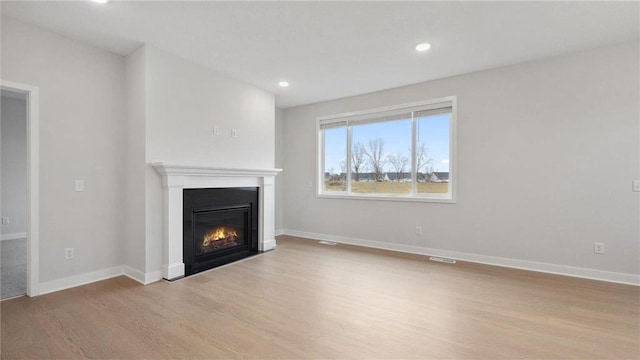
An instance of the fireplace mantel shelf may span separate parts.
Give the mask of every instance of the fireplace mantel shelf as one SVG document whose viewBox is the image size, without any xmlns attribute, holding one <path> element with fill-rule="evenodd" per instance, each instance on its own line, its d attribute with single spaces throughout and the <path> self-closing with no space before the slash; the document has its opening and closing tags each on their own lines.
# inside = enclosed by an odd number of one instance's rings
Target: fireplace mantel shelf
<svg viewBox="0 0 640 360">
<path fill-rule="evenodd" d="M 283 169 L 255 169 L 233 168 L 210 167 L 167 164 L 160 162 L 151 164 L 159 174 L 166 176 L 246 176 L 253 177 L 276 176 Z"/>
<path fill-rule="evenodd" d="M 167 164 L 160 162 L 150 164 L 162 178 L 162 184 L 164 191 L 164 226 L 163 277 L 170 280 L 185 276 L 183 253 L 183 189 L 250 187 L 256 187 L 260 189 L 259 193 L 258 246 L 258 251 L 268 251 L 276 247 L 275 232 L 275 207 L 274 178 L 282 169 L 256 169 L 228 168 Z"/>
</svg>

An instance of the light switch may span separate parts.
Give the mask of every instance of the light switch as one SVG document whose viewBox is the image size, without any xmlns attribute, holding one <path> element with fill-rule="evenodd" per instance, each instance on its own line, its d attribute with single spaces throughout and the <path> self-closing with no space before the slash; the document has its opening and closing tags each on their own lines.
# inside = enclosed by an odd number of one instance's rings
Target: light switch
<svg viewBox="0 0 640 360">
<path fill-rule="evenodd" d="M 219 126 L 214 126 L 213 130 L 213 134 L 215 135 L 219 135 L 220 131 Z"/>
<path fill-rule="evenodd" d="M 634 192 L 640 192 L 640 180 L 633 180 L 632 184 L 632 188 Z"/>
<path fill-rule="evenodd" d="M 85 191 L 85 187 L 84 180 L 75 180 L 75 191 L 76 191 L 80 192 Z"/>
<path fill-rule="evenodd" d="M 236 129 L 232 129 L 231 131 L 231 135 L 233 138 L 237 138 L 238 137 L 238 133 Z"/>
</svg>

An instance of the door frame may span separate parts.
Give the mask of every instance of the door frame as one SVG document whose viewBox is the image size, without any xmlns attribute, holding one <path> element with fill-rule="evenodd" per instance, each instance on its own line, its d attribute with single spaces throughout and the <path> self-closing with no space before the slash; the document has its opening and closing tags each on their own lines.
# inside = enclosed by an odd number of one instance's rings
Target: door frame
<svg viewBox="0 0 640 360">
<path fill-rule="evenodd" d="M 28 219 L 27 238 L 27 296 L 33 297 L 39 295 L 39 87 L 0 79 L 0 88 L 9 91 L 26 95 L 27 111 L 26 110 L 27 164 L 28 193 L 27 196 Z"/>
</svg>

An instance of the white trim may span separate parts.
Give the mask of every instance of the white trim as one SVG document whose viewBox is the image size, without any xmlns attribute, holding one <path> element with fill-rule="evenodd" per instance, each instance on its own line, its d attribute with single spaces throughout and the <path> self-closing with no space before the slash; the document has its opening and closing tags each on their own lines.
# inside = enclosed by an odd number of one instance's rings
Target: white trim
<svg viewBox="0 0 640 360">
<path fill-rule="evenodd" d="M 276 176 L 283 169 L 252 169 L 230 168 L 209 167 L 199 166 L 171 165 L 160 162 L 156 162 L 151 164 L 158 173 L 165 176 L 201 176 L 205 177 L 218 176 L 227 176 L 236 177 L 240 176 L 247 177 L 253 177 Z"/>
<path fill-rule="evenodd" d="M 352 137 L 353 131 L 351 126 L 346 126 L 346 137 L 347 155 L 345 172 L 346 174 L 346 180 L 347 184 L 346 189 L 347 194 L 352 194 L 352 186 L 351 182 L 352 178 L 352 162 L 353 152 Z M 324 170 L 321 176 L 323 177 L 322 182 L 324 185 Z M 325 153 L 323 147 L 323 155 Z"/>
<path fill-rule="evenodd" d="M 448 96 L 439 98 L 409 103 L 394 105 L 371 109 L 361 110 L 350 112 L 331 115 L 317 117 L 318 122 L 328 120 L 345 118 L 364 115 L 372 115 L 383 112 L 388 112 L 398 110 L 409 109 L 419 107 L 428 109 L 441 107 L 446 104 L 448 106 L 455 98 L 455 96 Z"/>
<path fill-rule="evenodd" d="M 315 192 L 316 196 L 323 192 L 324 182 L 324 176 L 325 172 L 324 165 L 324 152 L 325 154 L 324 147 L 324 132 L 320 132 L 320 122 L 318 119 L 316 122 L 316 171 L 316 181 Z"/>
<path fill-rule="evenodd" d="M 127 265 L 123 265 L 122 267 L 122 271 L 123 275 L 128 277 L 142 284 L 145 284 L 145 273 L 142 272 L 134 268 Z"/>
<path fill-rule="evenodd" d="M 21 239 L 28 237 L 26 232 L 21 232 L 23 233 L 2 234 L 0 234 L 0 241 L 8 240 Z"/>
<path fill-rule="evenodd" d="M 122 266 L 122 274 L 144 285 L 150 284 L 151 283 L 156 282 L 162 279 L 162 271 L 158 270 L 150 273 L 144 273 L 134 268 L 127 265 Z"/>
<path fill-rule="evenodd" d="M 368 195 L 363 194 L 355 195 L 350 195 L 345 193 L 335 192 L 335 194 L 327 192 L 325 193 L 317 194 L 316 197 L 319 198 L 335 199 L 362 200 L 392 201 L 418 202 L 439 203 L 455 204 L 457 202 L 451 198 L 425 197 L 418 195 L 414 196 L 406 195 L 380 195 L 376 194 Z"/>
<path fill-rule="evenodd" d="M 38 286 L 39 286 L 39 88 L 34 86 L 3 80 L 0 79 L 0 89 L 21 93 L 27 95 L 27 142 L 28 212 L 27 245 L 27 296 L 36 296 L 40 294 Z"/>
<path fill-rule="evenodd" d="M 146 273 L 145 276 L 145 280 L 144 285 L 145 285 L 162 280 L 162 271 L 160 270 L 149 273 Z"/>
<path fill-rule="evenodd" d="M 164 278 L 168 280 L 173 280 L 179 278 L 184 277 L 185 273 L 185 266 L 183 262 L 178 262 L 176 263 L 162 266 L 162 273 Z"/>
<path fill-rule="evenodd" d="M 275 234 L 274 236 L 284 235 L 284 230 L 282 229 L 275 229 Z"/>
<path fill-rule="evenodd" d="M 263 251 L 267 251 L 275 249 L 277 244 L 275 239 L 265 239 L 263 245 L 265 250 Z"/>
<path fill-rule="evenodd" d="M 455 95 L 451 100 L 452 108 L 450 122 L 450 138 L 449 143 L 450 147 L 449 156 L 449 184 L 448 189 L 450 196 L 451 203 L 457 203 L 457 185 L 458 181 L 457 164 L 457 149 L 458 145 L 457 128 L 458 119 L 457 112 L 457 98 Z"/>
<path fill-rule="evenodd" d="M 283 229 L 284 234 L 312 240 L 321 240 L 386 250 L 422 255 L 436 256 L 477 263 L 553 274 L 632 285 L 640 287 L 640 275 L 630 274 L 554 264 L 498 257 L 453 251 L 429 248 L 384 242 L 326 234 L 308 232 L 288 229 Z"/>
<path fill-rule="evenodd" d="M 40 295 L 46 294 L 79 286 L 123 275 L 123 266 L 117 266 L 111 268 L 95 271 L 94 272 L 76 275 L 69 277 L 46 282 L 40 284 Z"/>
<path fill-rule="evenodd" d="M 274 178 L 282 169 L 253 169 L 225 168 L 183 165 L 167 165 L 160 162 L 150 164 L 162 176 L 164 217 L 163 255 L 162 276 L 166 279 L 171 280 L 179 278 L 185 275 L 185 266 L 183 262 L 183 189 L 256 187 L 260 188 L 258 206 L 258 251 L 267 251 L 275 247 L 276 242 L 274 238 L 275 216 L 275 199 Z"/>
<path fill-rule="evenodd" d="M 417 146 L 418 142 L 417 141 L 418 136 L 417 131 L 417 121 L 415 117 L 415 113 L 413 111 L 411 114 L 412 118 L 411 119 L 411 162 L 410 166 L 411 176 L 411 197 L 418 195 L 417 167 L 417 153 L 418 151 Z M 451 175 L 448 177 L 451 178 Z"/>
<path fill-rule="evenodd" d="M 80 274 L 60 279 L 54 280 L 40 284 L 40 295 L 46 294 L 96 282 L 112 278 L 123 275 L 138 282 L 143 285 L 145 285 L 162 280 L 162 273 L 160 270 L 149 273 L 144 273 L 132 267 L 123 265 L 87 273 Z"/>
</svg>

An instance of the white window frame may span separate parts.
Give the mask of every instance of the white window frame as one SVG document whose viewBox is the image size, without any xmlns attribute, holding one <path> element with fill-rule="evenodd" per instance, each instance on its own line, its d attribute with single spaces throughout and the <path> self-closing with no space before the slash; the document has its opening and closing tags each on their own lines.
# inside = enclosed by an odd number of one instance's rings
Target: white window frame
<svg viewBox="0 0 640 360">
<path fill-rule="evenodd" d="M 457 173 L 457 96 L 450 96 L 423 101 L 339 114 L 317 117 L 316 122 L 316 198 L 371 200 L 447 203 L 456 203 L 457 185 L 458 180 Z M 324 192 L 323 188 L 325 171 L 324 166 L 324 142 L 322 125 L 334 122 L 341 122 L 371 116 L 379 116 L 400 111 L 432 110 L 451 106 L 451 114 L 449 126 L 449 192 L 445 194 L 436 194 L 432 193 L 422 194 L 417 193 L 416 188 L 417 183 L 415 170 L 416 154 L 416 119 L 412 119 L 412 148 L 411 161 L 412 183 L 412 194 L 395 195 L 391 194 L 365 194 L 359 193 L 355 194 L 351 193 L 351 158 L 349 150 L 351 146 L 351 126 L 347 126 L 347 157 L 346 162 L 347 170 L 347 190 L 343 192 Z"/>
</svg>

